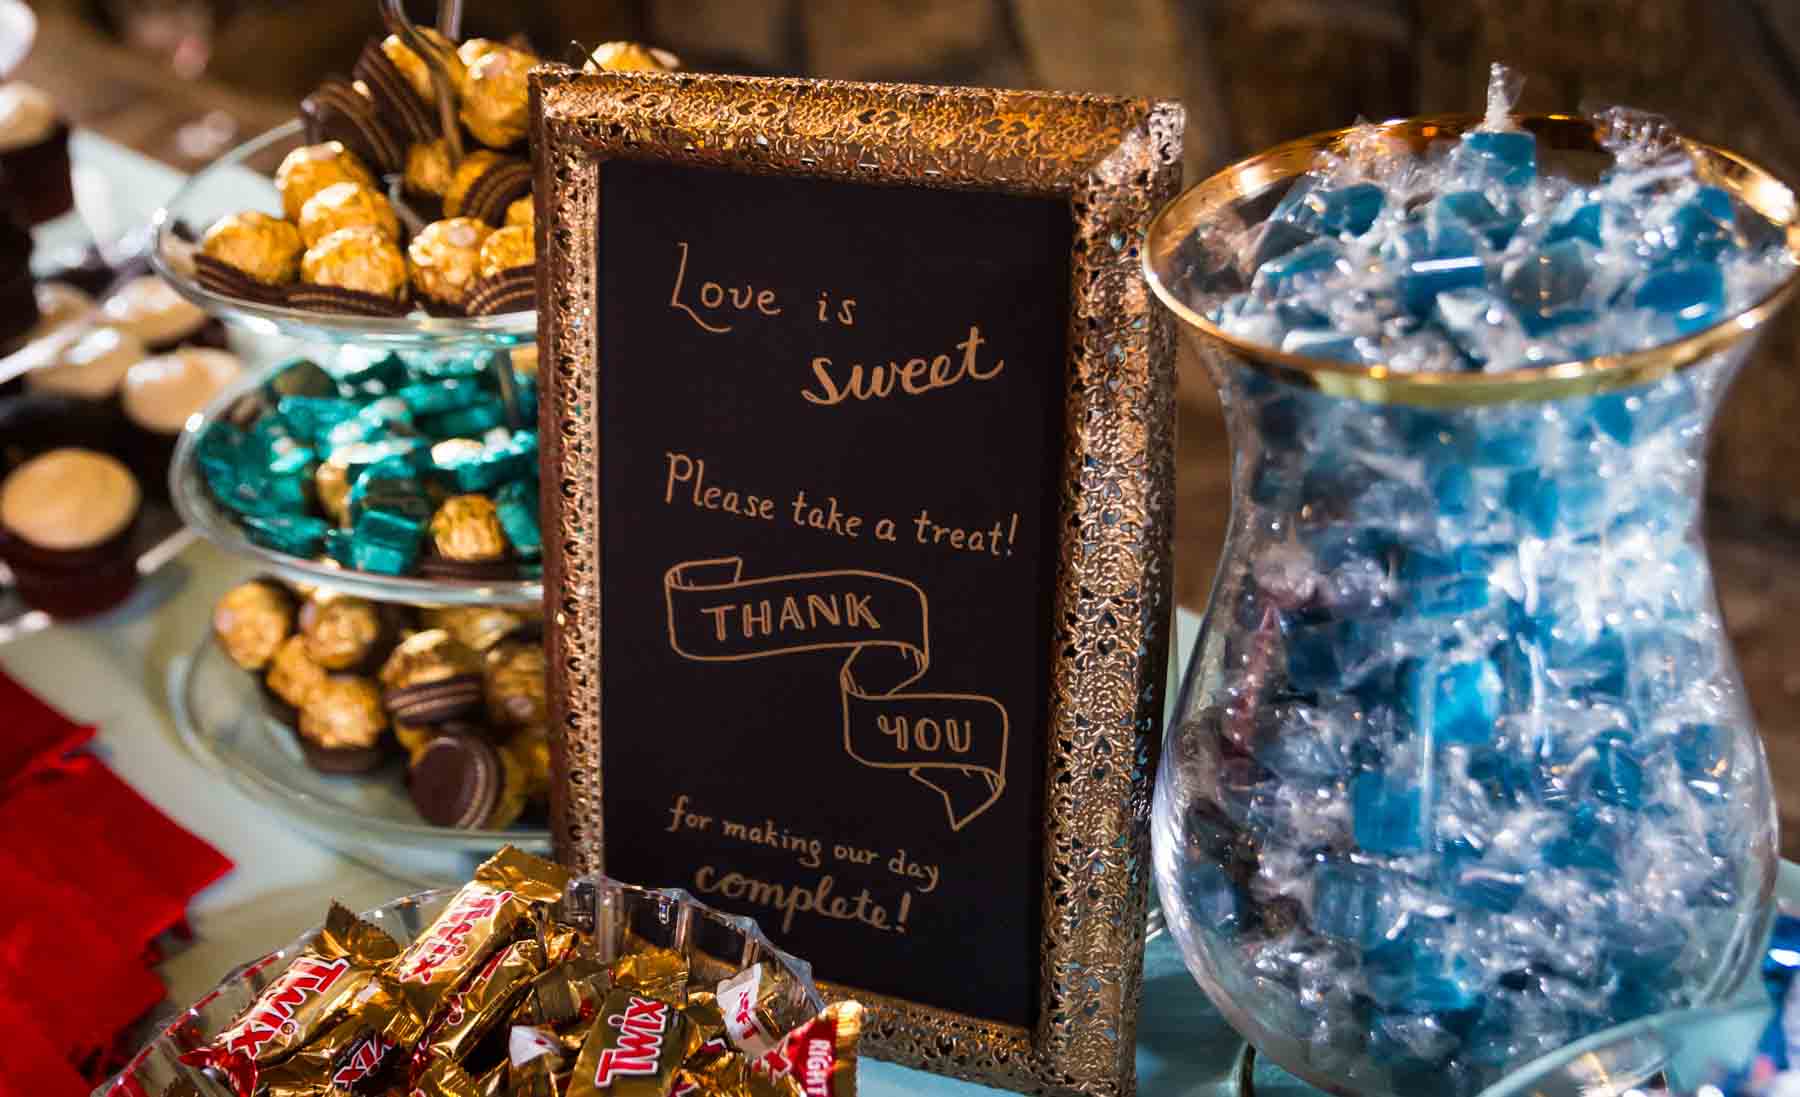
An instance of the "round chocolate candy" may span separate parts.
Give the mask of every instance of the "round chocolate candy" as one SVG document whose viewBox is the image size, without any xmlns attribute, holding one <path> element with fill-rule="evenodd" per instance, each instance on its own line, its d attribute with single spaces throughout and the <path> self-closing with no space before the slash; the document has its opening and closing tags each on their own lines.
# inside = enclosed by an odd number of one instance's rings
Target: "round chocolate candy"
<svg viewBox="0 0 1800 1097">
<path fill-rule="evenodd" d="M 298 276 L 303 243 L 295 226 L 283 220 L 259 211 L 250 210 L 228 215 L 213 224 L 203 236 L 200 245 L 201 253 L 235 269 L 258 282 L 278 286 L 292 283 Z"/>
<path fill-rule="evenodd" d="M 407 250 L 412 286 L 420 295 L 445 307 L 461 310 L 466 303 L 470 289 L 478 277 L 480 248 L 493 230 L 481 221 L 468 218 L 451 218 L 429 224 L 413 238 Z"/>
<path fill-rule="evenodd" d="M 389 726 L 379 687 L 369 679 L 352 675 L 330 675 L 314 689 L 300 708 L 298 731 L 302 749 L 309 763 L 322 772 L 339 773 L 363 772 L 379 764 L 383 757 L 382 739 Z"/>
<path fill-rule="evenodd" d="M 428 104 L 436 103 L 436 94 L 428 66 L 410 46 L 396 35 L 389 34 L 380 44 L 381 50 L 416 94 Z M 427 27 L 417 27 L 419 31 L 435 49 L 438 58 L 443 64 L 453 94 L 463 81 L 463 64 L 449 40 L 437 31 Z"/>
<path fill-rule="evenodd" d="M 295 617 L 293 601 L 286 591 L 270 581 L 256 580 L 232 588 L 216 604 L 212 619 L 214 632 L 229 657 L 244 670 L 260 670 L 267 666 L 282 643 L 292 632 Z"/>
<path fill-rule="evenodd" d="M 327 141 L 294 149 L 284 158 L 276 173 L 275 182 L 281 196 L 286 219 L 297 221 L 306 202 L 318 192 L 333 184 L 346 181 L 360 184 L 373 190 L 377 185 L 369 170 L 338 141 Z"/>
<path fill-rule="evenodd" d="M 409 283 L 407 265 L 397 246 L 390 240 L 372 228 L 343 228 L 328 234 L 304 254 L 301 266 L 302 281 L 312 285 L 333 287 L 400 301 L 406 298 Z"/>
<path fill-rule="evenodd" d="M 444 139 L 439 138 L 430 142 L 414 144 L 408 149 L 404 175 L 404 187 L 409 193 L 442 198 L 448 191 L 454 174 L 447 145 Z"/>
<path fill-rule="evenodd" d="M 501 45 L 482 55 L 467 67 L 462 82 L 461 120 L 476 139 L 493 148 L 507 148 L 523 140 L 529 130 L 528 75 L 537 60 L 528 53 Z"/>
<path fill-rule="evenodd" d="M 529 229 L 534 228 L 535 220 L 534 196 L 528 195 L 515 200 L 507 206 L 504 217 L 504 226 L 509 227 L 521 225 Z"/>
<path fill-rule="evenodd" d="M 503 749 L 519 761 L 525 771 L 528 800 L 541 803 L 548 798 L 551 782 L 551 752 L 547 727 L 539 725 L 521 728 L 503 743 Z"/>
<path fill-rule="evenodd" d="M 318 464 L 314 475 L 315 493 L 320 507 L 332 521 L 341 527 L 349 526 L 348 499 L 351 488 L 348 466 L 335 460 L 328 460 Z"/>
<path fill-rule="evenodd" d="M 328 670 L 337 671 L 356 669 L 370 664 L 388 633 L 379 606 L 362 598 L 321 590 L 313 594 L 299 610 L 298 627 L 311 661 Z"/>
<path fill-rule="evenodd" d="M 541 617 L 502 607 L 469 606 L 424 609 L 420 615 L 427 628 L 442 629 L 476 652 L 486 652 L 500 642 L 516 634 L 531 631 L 541 626 Z"/>
<path fill-rule="evenodd" d="M 483 663 L 477 653 L 442 629 L 428 629 L 410 636 L 392 650 L 379 675 L 385 688 L 384 700 L 394 719 L 412 723 L 436 723 L 479 714 L 482 705 Z"/>
<path fill-rule="evenodd" d="M 470 190 L 479 179 L 489 171 L 515 159 L 487 149 L 475 149 L 469 151 L 452 172 L 449 183 L 442 193 L 444 214 L 448 217 L 467 215 L 464 204 Z"/>
<path fill-rule="evenodd" d="M 482 38 L 469 38 L 457 46 L 457 56 L 465 67 L 472 65 L 486 55 L 497 50 L 505 48 L 505 44 L 492 39 Z"/>
<path fill-rule="evenodd" d="M 497 644 L 485 654 L 485 689 L 489 716 L 498 725 L 515 727 L 542 724 L 547 721 L 546 668 L 544 652 L 541 643 L 509 640 Z"/>
<path fill-rule="evenodd" d="M 608 71 L 672 71 L 680 68 L 680 59 L 674 54 L 665 50 L 647 47 L 636 42 L 617 41 L 602 44 L 593 51 L 584 66 L 587 72 Z"/>
<path fill-rule="evenodd" d="M 506 555 L 507 542 L 493 502 L 483 495 L 466 494 L 453 496 L 444 501 L 433 516 L 429 528 L 438 554 L 447 560 L 465 562 L 482 562 L 498 560 Z"/>
<path fill-rule="evenodd" d="M 310 249 L 332 232 L 347 228 L 365 228 L 373 230 L 392 243 L 400 239 L 399 221 L 388 199 L 377 191 L 349 182 L 339 182 L 323 188 L 308 199 L 301 209 L 298 226 L 303 243 Z"/>
<path fill-rule="evenodd" d="M 484 241 L 480 254 L 480 275 L 484 278 L 495 277 L 509 270 L 532 265 L 535 261 L 534 230 L 528 226 L 509 226 L 495 231 Z"/>
<path fill-rule="evenodd" d="M 311 695 L 327 678 L 327 672 L 310 658 L 304 638 L 296 634 L 288 636 L 276 650 L 269 663 L 265 684 L 270 691 L 287 704 L 297 708 L 302 706 Z"/>
<path fill-rule="evenodd" d="M 408 771 L 408 786 L 414 803 L 423 818 L 434 825 L 462 829 L 493 829 L 507 826 L 518 818 L 526 805 L 528 776 L 519 759 L 477 735 L 452 733 L 435 736 L 413 758 Z"/>
</svg>

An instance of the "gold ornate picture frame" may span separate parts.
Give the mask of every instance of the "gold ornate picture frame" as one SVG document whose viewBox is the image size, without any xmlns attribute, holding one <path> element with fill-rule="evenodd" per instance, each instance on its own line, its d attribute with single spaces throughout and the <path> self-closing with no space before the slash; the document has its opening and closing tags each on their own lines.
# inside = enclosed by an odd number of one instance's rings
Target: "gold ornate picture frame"
<svg viewBox="0 0 1800 1097">
<path fill-rule="evenodd" d="M 877 1056 L 935 1072 L 1031 1093 L 1128 1095 L 1135 1090 L 1134 1055 L 1150 872 L 1148 822 L 1161 725 L 1172 614 L 1171 549 L 1174 472 L 1174 331 L 1143 282 L 1139 256 L 1147 225 L 1178 188 L 1182 111 L 1173 103 L 1089 95 L 679 74 L 600 73 L 549 66 L 534 71 L 531 90 L 536 174 L 548 655 L 556 775 L 551 814 L 560 858 L 581 871 L 604 871 L 601 697 L 606 677 L 601 628 L 598 402 L 602 377 L 596 308 L 600 178 L 608 160 L 630 160 L 903 187 L 980 190 L 1066 201 L 1073 230 L 1054 590 L 1048 727 L 1013 730 L 1046 738 L 1040 999 L 1035 1028 L 1012 1027 L 833 984 L 827 993 L 854 996 L 868 1006 L 863 1045 Z"/>
</svg>

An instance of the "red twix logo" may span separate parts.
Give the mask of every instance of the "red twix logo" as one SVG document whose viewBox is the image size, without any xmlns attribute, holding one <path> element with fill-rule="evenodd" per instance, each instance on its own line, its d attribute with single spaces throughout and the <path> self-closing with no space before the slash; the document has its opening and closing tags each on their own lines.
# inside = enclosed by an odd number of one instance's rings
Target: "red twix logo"
<svg viewBox="0 0 1800 1097">
<path fill-rule="evenodd" d="M 331 1077 L 332 1084 L 346 1090 L 370 1076 L 380 1067 L 387 1056 L 396 1046 L 373 1034 L 369 1034 L 354 1044 L 348 1054 Z"/>
<path fill-rule="evenodd" d="M 467 949 L 465 940 L 481 921 L 492 917 L 502 906 L 514 897 L 511 891 L 477 894 L 460 900 L 442 915 L 430 933 L 413 943 L 402 958 L 397 977 L 402 982 L 429 983 L 438 969 Z"/>
<path fill-rule="evenodd" d="M 309 955 L 302 955 L 268 988 L 250 1013 L 236 1023 L 226 1036 L 225 1046 L 228 1051 L 242 1053 L 254 1059 L 260 1050 L 278 1035 L 293 1028 L 297 1012 L 310 1000 L 325 992 L 341 978 L 350 966 L 348 958 L 340 957 L 329 961 Z"/>
<path fill-rule="evenodd" d="M 651 1075 L 657 1071 L 666 1028 L 669 1022 L 670 1008 L 667 1003 L 635 996 L 630 997 L 625 1014 L 606 1017 L 606 1024 L 620 1033 L 616 1046 L 602 1051 L 598 1059 L 594 1080 L 596 1086 L 605 1087 L 621 1076 Z"/>
<path fill-rule="evenodd" d="M 484 989 L 507 955 L 506 949 L 495 953 L 469 982 L 450 996 L 439 1029 L 443 1030 L 458 1026 L 466 1017 L 468 1000 Z"/>
</svg>

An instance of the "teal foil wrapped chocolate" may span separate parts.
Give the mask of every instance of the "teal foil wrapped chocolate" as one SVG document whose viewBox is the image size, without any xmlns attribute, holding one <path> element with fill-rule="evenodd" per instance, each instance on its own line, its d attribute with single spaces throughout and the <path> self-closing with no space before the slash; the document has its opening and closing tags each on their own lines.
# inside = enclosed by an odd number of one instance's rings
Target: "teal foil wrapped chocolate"
<svg viewBox="0 0 1800 1097">
<path fill-rule="evenodd" d="M 331 373 L 341 393 L 348 396 L 367 395 L 390 395 L 407 383 L 409 376 L 406 364 L 399 354 L 391 351 L 380 355 L 352 350 L 341 354 Z"/>
<path fill-rule="evenodd" d="M 516 555 L 525 560 L 536 560 L 542 556 L 542 539 L 539 520 L 539 485 L 535 477 L 529 480 L 515 481 L 504 486 L 494 496 L 498 519 Z"/>
<path fill-rule="evenodd" d="M 434 453 L 430 469 L 433 480 L 455 493 L 491 492 L 504 485 L 536 474 L 538 455 L 536 432 L 521 431 L 499 442 L 483 445 L 478 453 L 472 450 L 460 452 L 461 443 L 452 443 L 452 450 L 443 461 Z"/>
<path fill-rule="evenodd" d="M 436 415 L 419 417 L 418 424 L 423 432 L 435 438 L 457 438 L 478 437 L 496 428 L 507 425 L 503 407 L 496 397 L 484 395 L 478 401 L 460 409 Z"/>
<path fill-rule="evenodd" d="M 368 512 L 385 512 L 419 522 L 429 521 L 433 506 L 412 460 L 407 457 L 391 457 L 376 462 L 363 470 L 353 482 L 347 500 L 347 511 L 353 526 Z"/>
<path fill-rule="evenodd" d="M 356 519 L 351 531 L 348 548 L 350 566 L 359 570 L 391 575 L 405 575 L 414 568 L 423 544 L 426 528 L 425 521 L 386 511 L 368 510 Z"/>
<path fill-rule="evenodd" d="M 326 535 L 331 528 L 324 520 L 303 515 L 283 514 L 248 514 L 243 517 L 243 526 L 246 534 L 252 542 L 275 551 L 309 559 L 320 553 Z"/>
<path fill-rule="evenodd" d="M 395 396 L 414 414 L 422 419 L 469 407 L 483 400 L 486 394 L 479 384 L 472 379 L 414 383 L 399 389 Z"/>
</svg>

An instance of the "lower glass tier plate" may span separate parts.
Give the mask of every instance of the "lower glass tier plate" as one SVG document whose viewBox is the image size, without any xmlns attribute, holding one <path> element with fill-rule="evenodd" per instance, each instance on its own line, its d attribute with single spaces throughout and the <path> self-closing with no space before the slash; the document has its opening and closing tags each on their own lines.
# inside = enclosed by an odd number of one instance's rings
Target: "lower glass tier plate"
<svg viewBox="0 0 1800 1097">
<path fill-rule="evenodd" d="M 428 886 L 458 884 L 472 877 L 474 868 L 505 843 L 545 857 L 551 854 L 550 833 L 540 826 L 481 831 L 436 827 L 421 821 L 404 789 L 404 763 L 396 760 L 367 775 L 335 776 L 318 773 L 305 762 L 291 730 L 268 714 L 254 676 L 237 667 L 207 635 L 191 655 L 173 661 L 168 682 L 170 704 L 180 736 L 190 751 L 255 801 L 282 815 L 314 840 L 350 858 L 398 878 Z"/>
</svg>

